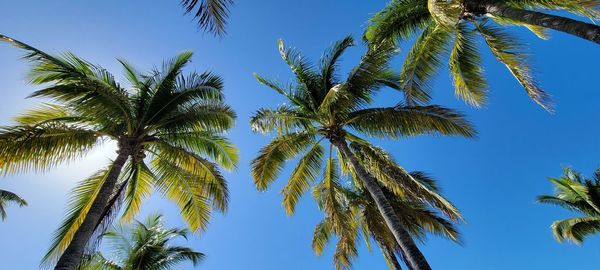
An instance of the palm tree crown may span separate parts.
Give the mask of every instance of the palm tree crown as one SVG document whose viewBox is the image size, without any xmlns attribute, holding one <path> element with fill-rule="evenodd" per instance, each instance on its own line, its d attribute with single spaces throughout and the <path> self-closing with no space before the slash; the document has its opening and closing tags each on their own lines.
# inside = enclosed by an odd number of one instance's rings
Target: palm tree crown
<svg viewBox="0 0 600 270">
<path fill-rule="evenodd" d="M 475 106 L 479 106 L 485 103 L 487 95 L 487 83 L 483 73 L 480 53 L 477 42 L 477 35 L 481 36 L 497 60 L 504 64 L 533 100 L 547 110 L 553 110 L 549 96 L 533 78 L 524 44 L 516 37 L 500 26 L 507 25 L 515 25 L 524 26 L 540 37 L 547 38 L 546 28 L 542 25 L 535 25 L 512 18 L 505 14 L 495 14 L 489 9 L 501 7 L 505 9 L 524 11 L 541 8 L 562 10 L 594 19 L 600 18 L 600 11 L 594 9 L 600 6 L 600 1 L 584 1 L 576 0 L 562 1 L 530 0 L 498 1 L 444 0 L 393 0 L 387 7 L 372 18 L 365 37 L 374 43 L 387 39 L 407 39 L 417 34 L 419 36 L 409 50 L 400 74 L 400 81 L 410 102 L 423 102 L 430 100 L 431 81 L 449 53 L 449 69 L 453 79 L 456 96 Z M 600 30 L 598 30 L 598 37 L 600 42 Z"/>
<path fill-rule="evenodd" d="M 0 219 L 5 220 L 7 215 L 5 209 L 8 203 L 15 203 L 19 206 L 22 207 L 27 206 L 27 202 L 22 198 L 16 194 L 12 192 L 0 189 Z"/>
<path fill-rule="evenodd" d="M 558 205 L 569 210 L 581 213 L 584 216 L 555 221 L 551 227 L 555 237 L 560 242 L 566 240 L 570 240 L 578 244 L 582 242 L 586 236 L 600 232 L 600 169 L 596 170 L 592 179 L 585 178 L 582 174 L 566 167 L 563 177 L 557 178 L 550 178 L 550 181 L 556 186 L 555 195 L 549 195 L 539 196 L 538 201 L 542 203 Z"/>
<path fill-rule="evenodd" d="M 53 56 L 10 38 L 0 35 L 0 39 L 27 51 L 25 58 L 34 64 L 30 74 L 31 83 L 45 85 L 44 89 L 34 92 L 31 97 L 45 98 L 49 101 L 15 118 L 16 124 L 0 129 L 0 157 L 3 173 L 8 174 L 29 171 L 43 171 L 61 163 L 78 160 L 93 148 L 108 141 L 117 142 L 117 158 L 110 164 L 79 183 L 73 190 L 65 220 L 57 231 L 51 248 L 44 260 L 51 262 L 64 255 L 56 269 L 72 269 L 77 266 L 85 248 L 94 245 L 93 236 L 99 236 L 123 204 L 123 220 L 131 220 L 139 212 L 141 205 L 154 189 L 177 203 L 184 218 L 191 230 L 198 231 L 206 229 L 212 208 L 225 212 L 228 204 L 228 188 L 219 168 L 233 169 L 238 159 L 236 149 L 222 133 L 233 126 L 235 115 L 232 109 L 223 103 L 223 83 L 220 77 L 209 72 L 182 74 L 182 70 L 190 60 L 192 52 L 184 52 L 147 74 L 140 73 L 125 61 L 120 60 L 131 88 L 125 89 L 109 72 L 70 53 L 59 56 Z"/>
<path fill-rule="evenodd" d="M 379 204 L 389 204 L 382 196 L 379 184 L 397 193 L 410 193 L 441 209 L 452 218 L 459 218 L 458 212 L 451 204 L 411 176 L 387 157 L 371 151 L 369 164 L 358 164 L 353 150 L 349 149 L 347 142 L 353 143 L 356 148 L 375 149 L 368 141 L 359 137 L 358 133 L 373 137 L 394 138 L 424 134 L 436 134 L 459 135 L 470 137 L 474 135 L 473 129 L 460 113 L 438 106 L 408 106 L 403 104 L 381 108 L 369 108 L 374 92 L 385 86 L 400 89 L 387 65 L 389 58 L 396 52 L 392 43 L 382 43 L 370 47 L 358 66 L 352 69 L 345 81 L 339 80 L 336 73 L 340 55 L 354 43 L 350 36 L 333 45 L 323 58 L 317 70 L 295 50 L 285 48 L 282 41 L 278 42 L 281 55 L 296 76 L 296 84 L 288 87 L 256 75 L 258 81 L 284 96 L 292 104 L 284 104 L 272 109 L 259 109 L 251 119 L 253 131 L 266 134 L 276 131 L 276 137 L 261 150 L 259 154 L 252 162 L 252 173 L 256 187 L 263 191 L 277 178 L 286 161 L 295 158 L 299 160 L 283 190 L 283 204 L 290 215 L 301 196 L 316 182 L 317 197 L 325 196 L 323 207 L 330 216 L 335 216 L 337 202 L 332 193 L 323 191 L 339 184 L 336 167 L 340 166 L 343 172 L 357 175 L 355 186 L 366 187 Z M 393 218 L 397 221 L 394 213 L 387 211 L 384 215 Z M 405 238 L 401 245 L 413 240 Z M 340 227 L 335 231 L 340 231 L 346 228 Z M 373 177 L 377 178 L 378 183 L 374 182 Z"/>
<path fill-rule="evenodd" d="M 116 226 L 102 235 L 108 243 L 109 253 L 115 254 L 114 259 L 107 259 L 100 251 L 95 254 L 80 268 L 83 270 L 166 270 L 171 269 L 181 262 L 189 261 L 196 265 L 204 258 L 204 254 L 195 251 L 189 247 L 179 246 L 175 246 L 170 243 L 177 238 L 187 238 L 190 232 L 186 229 L 180 228 L 165 228 L 162 215 L 153 214 L 147 217 L 145 222 L 136 221 L 130 226 Z"/>
</svg>

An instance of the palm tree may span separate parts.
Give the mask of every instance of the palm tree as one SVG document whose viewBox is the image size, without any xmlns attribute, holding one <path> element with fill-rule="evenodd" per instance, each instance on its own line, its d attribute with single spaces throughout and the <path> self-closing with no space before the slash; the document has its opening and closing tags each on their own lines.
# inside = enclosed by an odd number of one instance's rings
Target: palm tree
<svg viewBox="0 0 600 270">
<path fill-rule="evenodd" d="M 566 240 L 570 240 L 578 244 L 582 243 L 585 237 L 600 232 L 600 169 L 596 170 L 592 179 L 588 179 L 579 173 L 569 168 L 565 168 L 563 177 L 557 178 L 550 178 L 550 181 L 556 186 L 555 195 L 546 195 L 538 197 L 538 201 L 542 203 L 558 205 L 569 210 L 581 213 L 581 217 L 572 218 L 555 221 L 551 226 L 554 235 L 559 242 Z"/>
<path fill-rule="evenodd" d="M 274 109 L 262 108 L 250 119 L 253 131 L 265 134 L 277 131 L 276 136 L 270 143 L 261 149 L 259 154 L 252 162 L 252 173 L 257 189 L 264 190 L 276 179 L 286 161 L 298 157 L 299 161 L 283 191 L 284 205 L 288 213 L 292 213 L 299 198 L 322 173 L 325 185 L 331 185 L 335 176 L 334 168 L 338 166 L 333 151 L 339 156 L 347 170 L 354 174 L 362 187 L 368 191 L 413 268 L 417 270 L 429 269 L 428 264 L 409 234 L 402 226 L 401 220 L 395 213 L 379 185 L 390 186 L 392 190 L 400 192 L 409 188 L 410 192 L 415 191 L 438 204 L 445 206 L 448 213 L 452 213 L 454 208 L 444 200 L 433 195 L 430 190 L 405 174 L 399 179 L 384 178 L 377 175 L 371 176 L 349 147 L 348 141 L 370 146 L 368 142 L 352 132 L 358 132 L 372 137 L 396 138 L 426 134 L 462 135 L 468 137 L 474 136 L 474 130 L 459 112 L 437 106 L 408 106 L 401 104 L 392 107 L 368 108 L 374 93 L 385 85 L 399 89 L 387 64 L 395 51 L 394 44 L 382 43 L 371 47 L 344 81 L 337 80 L 336 67 L 343 52 L 354 43 L 352 38 L 348 37 L 333 45 L 321 60 L 320 68 L 316 70 L 295 50 L 284 48 L 283 41 L 279 42 L 280 55 L 296 75 L 296 84 L 287 87 L 256 75 L 258 81 L 284 96 L 291 104 L 283 104 Z M 325 147 L 329 147 L 329 155 L 324 162 Z"/>
<path fill-rule="evenodd" d="M 525 0 L 500 1 L 494 0 L 478 1 L 472 0 L 393 0 L 387 7 L 372 18 L 365 37 L 374 43 L 387 39 L 408 39 L 422 31 L 408 53 L 400 75 L 401 84 L 409 97 L 409 102 L 418 102 L 429 101 L 431 88 L 431 80 L 449 52 L 449 69 L 454 81 L 455 93 L 458 97 L 475 106 L 484 105 L 487 94 L 487 82 L 483 75 L 480 53 L 477 44 L 477 33 L 481 36 L 495 57 L 504 64 L 524 88 L 531 98 L 547 110 L 553 110 L 549 96 L 532 77 L 525 48 L 522 42 L 502 27 L 491 23 L 490 19 L 499 25 L 514 25 L 525 26 L 542 38 L 547 38 L 546 28 L 566 31 L 600 43 L 600 27 L 566 18 L 537 12 L 529 10 L 542 8 L 564 10 L 570 13 L 594 19 L 600 18 L 600 11 L 594 9 L 600 6 L 600 1 L 574 0 L 563 1 Z"/>
<path fill-rule="evenodd" d="M 3 220 L 7 219 L 6 218 L 6 212 L 5 208 L 7 204 L 11 203 L 15 203 L 20 207 L 22 207 L 27 206 L 27 202 L 22 198 L 16 194 L 5 190 L 0 190 L 0 218 Z"/>
<path fill-rule="evenodd" d="M 319 204 L 326 214 L 325 218 L 316 226 L 313 238 L 313 249 L 319 256 L 332 236 L 336 235 L 338 239 L 334 254 L 334 261 L 337 269 L 345 269 L 351 267 L 351 260 L 358 255 L 356 244 L 360 238 L 361 232 L 368 248 L 372 248 L 369 239 L 373 239 L 379 247 L 391 270 L 397 270 L 402 269 L 398 257 L 404 260 L 404 254 L 386 225 L 384 219 L 378 210 L 375 202 L 367 192 L 351 187 L 344 186 L 336 180 L 337 184 L 329 186 L 325 185 L 318 186 L 314 193 Z M 439 214 L 440 210 L 429 206 L 421 200 L 416 200 L 409 194 L 405 193 L 401 196 L 385 188 L 381 188 L 392 206 L 395 212 L 401 219 L 402 225 L 413 237 L 423 241 L 427 232 L 441 235 L 458 242 L 458 233 L 452 219 L 448 220 Z M 412 172 L 407 174 L 424 184 L 435 193 L 439 191 L 433 179 L 421 172 Z M 325 208 L 328 197 L 322 194 L 331 194 L 336 202 L 333 207 Z"/>
<path fill-rule="evenodd" d="M 109 252 L 115 255 L 113 259 L 107 259 L 100 251 L 95 254 L 82 265 L 81 270 L 164 270 L 173 269 L 173 267 L 182 262 L 188 261 L 192 262 L 195 266 L 203 259 L 205 255 L 188 247 L 182 246 L 174 246 L 169 243 L 176 238 L 187 238 L 190 232 L 186 229 L 180 228 L 165 228 L 162 215 L 153 214 L 147 217 L 144 223 L 137 221 L 130 226 L 116 226 L 111 230 L 102 235 L 108 242 L 108 246 Z"/>
<path fill-rule="evenodd" d="M 223 101 L 223 83 L 220 77 L 209 72 L 182 74 L 182 70 L 192 57 L 192 52 L 184 52 L 147 74 L 141 74 L 125 61 L 120 60 L 131 88 L 126 89 L 106 70 L 70 53 L 53 56 L 6 36 L 0 36 L 1 40 L 27 51 L 25 58 L 34 64 L 30 74 L 31 83 L 43 84 L 44 88 L 33 93 L 31 97 L 45 98 L 49 101 L 15 118 L 17 124 L 0 129 L 0 157 L 3 173 L 8 174 L 30 171 L 43 171 L 62 163 L 76 161 L 101 143 L 116 142 L 118 155 L 110 164 L 79 183 L 73 190 L 66 217 L 56 233 L 50 250 L 44 258 L 45 262 L 58 261 L 55 269 L 75 269 L 79 264 L 85 249 L 94 246 L 95 241 L 123 205 L 123 220 L 130 220 L 138 213 L 144 200 L 155 189 L 177 203 L 185 220 L 192 231 L 200 231 L 206 228 L 212 208 L 222 212 L 226 210 L 228 202 L 228 188 L 219 168 L 233 169 L 237 161 L 237 151 L 222 133 L 234 125 L 235 113 Z"/>
<path fill-rule="evenodd" d="M 229 14 L 229 9 L 233 4 L 233 0 L 180 0 L 182 5 L 185 9 L 185 14 L 192 13 L 194 18 L 198 20 L 198 24 L 201 29 L 219 36 L 223 36 L 226 32 L 225 28 Z"/>
</svg>

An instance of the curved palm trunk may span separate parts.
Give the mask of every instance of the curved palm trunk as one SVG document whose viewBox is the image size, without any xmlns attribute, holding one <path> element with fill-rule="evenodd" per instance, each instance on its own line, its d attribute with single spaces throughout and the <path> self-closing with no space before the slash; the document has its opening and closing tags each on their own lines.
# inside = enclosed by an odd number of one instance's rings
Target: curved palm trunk
<svg viewBox="0 0 600 270">
<path fill-rule="evenodd" d="M 423 255 L 408 232 L 403 227 L 398 217 L 375 179 L 368 174 L 348 147 L 347 143 L 343 140 L 332 142 L 341 152 L 345 156 L 349 159 L 352 166 L 359 179 L 363 182 L 366 188 L 375 202 L 388 227 L 393 234 L 397 242 L 405 254 L 407 262 L 415 270 L 431 270 L 431 268 Z"/>
<path fill-rule="evenodd" d="M 88 212 L 82 223 L 75 233 L 69 245 L 60 258 L 55 267 L 55 270 L 75 270 L 80 264 L 85 248 L 102 218 L 104 214 L 119 177 L 120 173 L 130 154 L 126 151 L 120 150 L 118 156 L 114 161 L 105 181 L 101 187 Z"/>
<path fill-rule="evenodd" d="M 502 17 L 525 23 L 530 25 L 534 25 L 559 31 L 566 33 L 600 44 L 600 26 L 575 20 L 568 18 L 544 13 L 522 9 L 513 8 L 499 3 L 484 3 L 486 4 L 477 3 L 473 3 L 469 5 L 476 5 L 475 9 L 483 9 L 488 14 L 495 16 Z M 473 1 L 477 2 L 481 1 Z"/>
</svg>

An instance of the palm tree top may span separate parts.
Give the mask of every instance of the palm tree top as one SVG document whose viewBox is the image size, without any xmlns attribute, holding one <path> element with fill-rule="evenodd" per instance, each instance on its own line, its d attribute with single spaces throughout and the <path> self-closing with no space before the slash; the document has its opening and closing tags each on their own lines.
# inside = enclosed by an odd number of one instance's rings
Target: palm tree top
<svg viewBox="0 0 600 270">
<path fill-rule="evenodd" d="M 16 117 L 14 125 L 0 127 L 0 164 L 3 175 L 31 171 L 44 171 L 59 164 L 78 160 L 94 148 L 109 140 L 117 141 L 117 158 L 110 164 L 79 183 L 73 190 L 66 217 L 56 233 L 51 249 L 45 257 L 45 263 L 58 258 L 69 245 L 92 210 L 101 212 L 101 218 L 92 227 L 96 236 L 101 234 L 123 206 L 123 220 L 131 220 L 140 211 L 142 203 L 155 190 L 177 203 L 190 229 L 196 232 L 203 231 L 208 226 L 211 210 L 226 211 L 229 200 L 228 186 L 220 168 L 231 170 L 235 168 L 238 160 L 237 150 L 225 136 L 225 132 L 234 126 L 236 114 L 224 101 L 222 78 L 210 72 L 184 74 L 183 70 L 190 61 L 193 52 L 185 51 L 148 73 L 141 73 L 124 60 L 119 60 L 124 70 L 124 74 L 130 86 L 125 88 L 105 69 L 70 53 L 51 55 L 17 40 L 0 35 L 0 39 L 26 51 L 24 58 L 33 64 L 29 76 L 31 83 L 43 86 L 29 97 L 46 99 L 44 103 Z M 104 193 L 107 205 L 91 208 L 100 195 Z M 110 183 L 106 193 L 101 192 L 106 186 Z"/>
<path fill-rule="evenodd" d="M 113 226 L 112 229 L 103 234 L 103 238 L 107 241 L 108 252 L 112 257 L 109 259 L 105 258 L 103 254 L 99 252 L 93 255 L 84 265 L 81 269 L 88 270 L 135 270 L 139 269 L 156 270 L 162 270 L 173 269 L 177 264 L 187 261 L 192 262 L 194 266 L 198 265 L 203 259 L 205 255 L 188 247 L 173 245 L 173 240 L 180 238 L 187 239 L 190 232 L 186 229 L 180 228 L 166 228 L 164 224 L 163 216 L 159 214 L 153 214 L 148 216 L 144 222 L 136 220 L 132 225 L 126 226 L 121 225 Z"/>
<path fill-rule="evenodd" d="M 439 0 L 391 0 L 388 6 L 371 18 L 365 37 L 371 42 L 377 43 L 386 40 L 407 40 L 415 35 L 417 38 L 408 52 L 400 74 L 400 84 L 414 103 L 429 101 L 433 78 L 444 63 L 448 61 L 448 67 L 453 79 L 455 95 L 471 105 L 481 106 L 486 103 L 489 88 L 482 67 L 482 62 L 476 35 L 480 35 L 498 61 L 502 62 L 522 86 L 531 99 L 548 111 L 552 111 L 553 107 L 550 96 L 535 79 L 529 63 L 529 52 L 525 43 L 501 26 L 514 25 L 526 27 L 539 37 L 547 38 L 547 28 L 539 25 L 534 25 L 496 14 L 490 14 L 491 10 L 498 10 L 488 6 L 508 8 L 513 11 L 536 9 L 547 9 L 564 10 L 571 13 L 593 19 L 600 19 L 600 13 L 597 9 L 600 5 L 599 1 L 560 1 L 526 0 L 503 1 Z M 600 37 L 600 28 L 595 30 Z M 592 24 L 583 27 L 594 27 Z"/>
<path fill-rule="evenodd" d="M 342 127 L 351 127 L 372 136 L 393 138 L 418 135 L 425 133 L 456 134 L 473 138 L 475 132 L 460 113 L 438 106 L 407 106 L 401 103 L 387 108 L 367 108 L 372 101 L 373 94 L 385 86 L 400 92 L 404 91 L 397 82 L 397 77 L 388 66 L 389 59 L 397 53 L 394 44 L 386 42 L 370 46 L 358 65 L 353 68 L 344 80 L 340 80 L 337 71 L 340 58 L 346 49 L 354 45 L 354 40 L 349 36 L 332 45 L 322 58 L 317 69 L 295 49 L 285 49 L 282 39 L 278 43 L 281 57 L 289 65 L 296 77 L 296 84 L 287 86 L 254 74 L 258 81 L 286 97 L 292 103 L 288 105 L 281 105 L 275 109 L 260 109 L 251 120 L 251 126 L 255 132 L 266 133 L 276 130 L 280 132 L 288 132 L 300 129 L 312 129 L 329 138 L 344 136 Z M 410 121 L 419 121 L 421 125 L 410 125 L 416 123 Z M 275 121 L 279 117 L 284 121 Z"/>
<path fill-rule="evenodd" d="M 345 175 L 355 175 L 348 184 L 360 189 L 367 188 L 376 201 L 378 211 L 382 211 L 381 205 L 388 202 L 381 193 L 381 186 L 404 198 L 416 198 L 429 206 L 437 209 L 452 220 L 460 220 L 460 213 L 452 204 L 435 192 L 432 187 L 412 176 L 385 153 L 361 137 L 397 138 L 427 134 L 457 135 L 468 137 L 475 137 L 475 131 L 461 113 L 435 105 L 428 106 L 399 104 L 388 107 L 371 107 L 374 93 L 385 87 L 403 92 L 394 73 L 388 68 L 389 59 L 396 53 L 395 44 L 388 42 L 371 44 L 359 63 L 343 78 L 337 74 L 339 60 L 345 50 L 355 44 L 351 36 L 334 43 L 321 59 L 318 66 L 314 66 L 296 50 L 286 48 L 280 39 L 278 46 L 281 56 L 291 69 L 297 81 L 289 87 L 257 75 L 257 80 L 285 97 L 291 104 L 280 105 L 275 108 L 261 108 L 252 116 L 250 123 L 254 131 L 265 134 L 276 133 L 272 141 L 261 149 L 258 155 L 252 162 L 252 175 L 257 189 L 264 190 L 278 177 L 287 161 L 298 160 L 283 190 L 283 204 L 287 213 L 292 215 L 301 196 L 311 189 L 321 209 L 335 221 L 335 226 L 324 225 L 329 232 L 354 231 L 356 226 L 350 225 L 337 191 L 345 194 L 341 177 Z M 419 253 L 409 234 L 394 221 L 394 237 L 404 248 L 410 246 L 411 263 L 415 263 Z M 335 257 L 339 265 L 348 264 L 354 253 L 351 237 L 341 244 L 348 248 L 343 254 Z M 388 221 L 396 216 L 391 210 L 384 213 Z M 401 232 L 406 237 L 399 240 Z M 318 241 L 317 246 L 326 241 Z"/>
<path fill-rule="evenodd" d="M 537 198 L 538 202 L 557 205 L 571 211 L 583 214 L 585 216 L 556 221 L 551 226 L 555 237 L 560 243 L 567 239 L 578 244 L 582 243 L 585 237 L 591 234 L 600 232 L 600 169 L 596 170 L 592 178 L 587 178 L 580 173 L 570 168 L 565 168 L 563 176 L 559 178 L 549 178 L 555 187 L 554 195 L 544 195 Z"/>
</svg>

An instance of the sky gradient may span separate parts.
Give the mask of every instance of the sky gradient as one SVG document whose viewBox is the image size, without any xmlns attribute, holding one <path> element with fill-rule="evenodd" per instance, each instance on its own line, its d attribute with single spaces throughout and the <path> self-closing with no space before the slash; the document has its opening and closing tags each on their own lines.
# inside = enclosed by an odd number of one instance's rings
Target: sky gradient
<svg viewBox="0 0 600 270">
<path fill-rule="evenodd" d="M 121 76 L 121 70 L 115 58 L 124 58 L 141 70 L 147 70 L 184 50 L 194 50 L 193 61 L 186 70 L 210 70 L 224 77 L 226 101 L 239 113 L 237 123 L 230 136 L 240 149 L 241 160 L 237 170 L 227 174 L 231 196 L 230 209 L 225 215 L 215 214 L 207 231 L 190 239 L 189 244 L 208 256 L 197 269 L 228 270 L 246 269 L 289 270 L 333 269 L 331 246 L 322 257 L 315 256 L 310 246 L 313 229 L 322 216 L 310 196 L 303 197 L 294 216 L 287 217 L 282 207 L 280 191 L 289 173 L 289 165 L 278 181 L 266 192 L 257 192 L 252 183 L 249 168 L 250 161 L 269 138 L 251 132 L 248 123 L 250 115 L 259 108 L 286 102 L 283 98 L 255 81 L 253 72 L 285 82 L 292 81 L 292 74 L 277 53 L 276 39 L 282 38 L 288 46 L 296 47 L 315 62 L 332 42 L 351 34 L 358 40 L 370 16 L 385 5 L 386 1 L 326 0 L 282 1 L 270 0 L 236 1 L 226 36 L 220 40 L 200 32 L 189 16 L 184 17 L 176 1 L 109 0 L 103 1 L 3 1 L 0 5 L 0 33 L 20 40 L 48 52 L 56 53 L 70 51 Z M 463 242 L 462 246 L 434 236 L 429 237 L 422 249 L 434 269 L 455 270 L 510 269 L 596 269 L 600 238 L 592 237 L 582 246 L 559 244 L 553 239 L 549 226 L 552 221 L 574 215 L 559 208 L 535 203 L 535 196 L 552 193 L 552 187 L 545 177 L 561 175 L 563 166 L 571 166 L 589 176 L 599 164 L 600 102 L 600 46 L 552 31 L 550 41 L 544 41 L 521 29 L 513 28 L 530 46 L 537 78 L 553 96 L 557 110 L 551 115 L 532 102 L 506 69 L 495 61 L 487 49 L 483 48 L 485 70 L 491 87 L 488 105 L 481 109 L 472 108 L 455 99 L 446 68 L 435 81 L 434 103 L 462 110 L 479 131 L 478 138 L 421 137 L 375 143 L 390 151 L 405 169 L 426 171 L 438 180 L 444 194 L 462 211 L 467 223 L 460 226 Z M 78 162 L 58 167 L 47 173 L 0 177 L 0 188 L 21 194 L 29 203 L 27 208 L 8 207 L 8 219 L 0 224 L 0 269 L 36 269 L 50 243 L 53 231 L 57 228 L 64 214 L 69 191 L 76 182 L 90 175 L 115 156 L 114 145 L 107 144 Z M 10 124 L 10 118 L 36 102 L 24 98 L 37 88 L 28 84 L 25 76 L 29 65 L 19 59 L 23 52 L 0 43 L 0 125 Z M 162 211 L 170 225 L 184 226 L 174 205 L 155 195 L 142 208 L 141 219 L 151 212 Z M 353 269 L 387 269 L 378 249 L 369 253 L 363 245 Z M 341 68 L 343 76 L 359 59 L 365 48 L 359 44 L 344 55 Z M 380 105 L 392 105 L 401 99 L 397 93 L 384 91 L 378 97 Z M 392 62 L 397 69 L 403 59 L 401 55 Z M 190 265 L 182 265 L 181 269 L 191 269 Z"/>
</svg>

